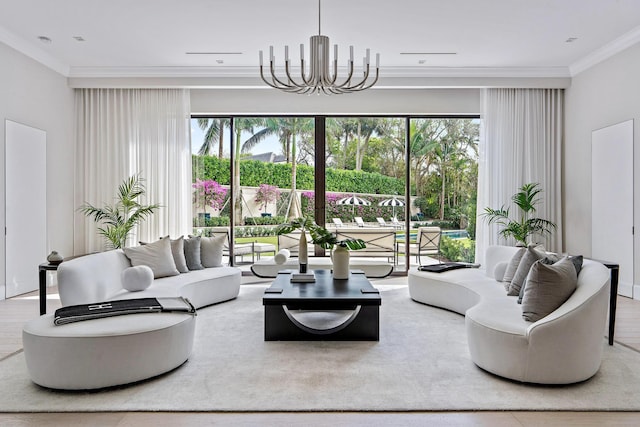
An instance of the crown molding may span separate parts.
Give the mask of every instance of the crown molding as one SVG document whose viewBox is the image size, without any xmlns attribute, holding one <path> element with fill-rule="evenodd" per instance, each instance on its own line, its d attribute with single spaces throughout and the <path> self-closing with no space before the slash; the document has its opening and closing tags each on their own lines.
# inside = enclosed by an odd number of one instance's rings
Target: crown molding
<svg viewBox="0 0 640 427">
<path fill-rule="evenodd" d="M 639 42 L 640 42 L 640 26 L 639 26 L 620 37 L 592 52 L 569 66 L 571 77 L 573 77 L 582 72 L 615 55 Z"/>
<path fill-rule="evenodd" d="M 73 78 L 210 78 L 253 78 L 258 77 L 259 67 L 236 67 L 214 66 L 200 67 L 175 67 L 70 67 L 68 77 Z M 516 78 L 570 78 L 569 68 L 565 67 L 420 67 L 412 66 L 410 67 L 381 67 L 380 78 Z M 347 71 L 339 69 L 339 74 Z M 283 73 L 285 69 L 277 70 Z"/>
<path fill-rule="evenodd" d="M 55 71 L 63 76 L 68 77 L 70 71 L 70 67 L 52 56 L 48 53 L 32 43 L 30 43 L 19 37 L 2 26 L 0 26 L 0 41 L 19 52 L 29 57 Z"/>
</svg>

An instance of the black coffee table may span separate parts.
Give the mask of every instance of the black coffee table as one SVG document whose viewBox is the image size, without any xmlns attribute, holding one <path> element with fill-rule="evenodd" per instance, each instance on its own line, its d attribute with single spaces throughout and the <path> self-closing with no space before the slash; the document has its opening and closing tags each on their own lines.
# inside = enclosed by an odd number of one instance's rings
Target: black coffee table
<svg viewBox="0 0 640 427">
<path fill-rule="evenodd" d="M 311 283 L 290 282 L 294 270 L 281 271 L 271 286 L 265 290 L 263 301 L 265 308 L 265 341 L 280 340 L 379 340 L 379 308 L 381 304 L 380 295 L 362 272 L 352 271 L 348 279 L 342 280 L 334 279 L 330 270 L 314 270 L 316 281 Z"/>
</svg>

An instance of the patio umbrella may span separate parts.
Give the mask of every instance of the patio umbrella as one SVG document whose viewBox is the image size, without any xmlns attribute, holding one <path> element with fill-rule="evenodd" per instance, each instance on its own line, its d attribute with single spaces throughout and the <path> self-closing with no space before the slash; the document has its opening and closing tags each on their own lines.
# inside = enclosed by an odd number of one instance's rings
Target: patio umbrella
<svg viewBox="0 0 640 427">
<path fill-rule="evenodd" d="M 348 197 L 342 198 L 336 201 L 336 204 L 341 205 L 351 205 L 352 207 L 352 214 L 355 215 L 355 206 L 358 205 L 363 206 L 367 206 L 371 204 L 369 201 L 362 198 L 358 197 L 353 194 L 354 195 Z"/>
<path fill-rule="evenodd" d="M 395 216 L 395 208 L 396 206 L 400 207 L 404 207 L 406 203 L 402 200 L 395 198 L 397 197 L 392 197 L 394 198 L 384 200 L 378 203 L 379 206 L 391 206 L 392 208 L 392 212 L 394 218 Z"/>
</svg>

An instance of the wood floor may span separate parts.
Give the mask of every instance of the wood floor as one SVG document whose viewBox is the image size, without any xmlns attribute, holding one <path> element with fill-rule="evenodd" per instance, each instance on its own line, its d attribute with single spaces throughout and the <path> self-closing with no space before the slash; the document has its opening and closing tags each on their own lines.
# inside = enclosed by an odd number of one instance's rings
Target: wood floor
<svg viewBox="0 0 640 427">
<path fill-rule="evenodd" d="M 489 426 L 493 427 L 512 426 L 640 426 L 640 413 L 626 412 L 509 412 L 503 411 L 489 412 L 431 412 L 379 413 L 373 412 L 305 413 L 217 413 L 147 412 L 73 413 L 2 413 L 2 399 L 0 394 L 0 426 L 95 426 L 99 427 L 170 426 L 358 426 L 376 427 L 381 426 Z M 0 302 L 0 361 L 22 350 L 21 330 L 24 322 L 38 316 L 38 297 L 36 292 Z M 640 352 L 640 302 L 619 296 L 616 320 L 615 345 L 623 345 Z M 47 311 L 51 313 L 60 306 L 55 287 L 48 287 Z M 243 282 L 256 282 L 256 279 L 244 277 Z M 10 390 L 3 390 L 0 384 L 0 393 L 10 393 Z"/>
</svg>

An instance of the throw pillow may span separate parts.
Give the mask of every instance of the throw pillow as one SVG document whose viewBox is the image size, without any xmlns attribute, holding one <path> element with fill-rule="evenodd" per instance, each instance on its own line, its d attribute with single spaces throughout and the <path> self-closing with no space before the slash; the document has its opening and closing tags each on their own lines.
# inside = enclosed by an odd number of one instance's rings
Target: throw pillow
<svg viewBox="0 0 640 427">
<path fill-rule="evenodd" d="M 201 262 L 201 236 L 194 236 L 184 239 L 184 250 L 186 261 L 187 266 L 189 270 L 200 270 L 204 268 Z"/>
<path fill-rule="evenodd" d="M 494 269 L 494 277 L 496 281 L 502 282 L 507 268 L 509 264 L 509 262 L 504 261 L 502 262 L 497 263 Z"/>
<path fill-rule="evenodd" d="M 521 288 L 524 284 L 530 269 L 534 262 L 545 257 L 546 253 L 538 247 L 534 245 L 529 245 L 525 250 L 524 254 L 512 279 L 509 285 L 508 294 L 510 296 L 518 296 Z"/>
<path fill-rule="evenodd" d="M 288 259 L 290 255 L 290 251 L 287 249 L 281 249 L 274 257 L 274 259 L 275 263 L 281 265 L 285 263 Z"/>
<path fill-rule="evenodd" d="M 546 257 L 538 261 L 542 263 L 546 265 L 552 265 L 557 261 L 556 257 Z M 520 289 L 517 303 L 522 305 L 522 301 L 524 296 L 525 286 L 521 286 Z M 526 280 L 525 283 L 526 285 Z"/>
<path fill-rule="evenodd" d="M 184 249 L 184 237 L 180 236 L 179 238 L 175 239 L 170 239 L 172 256 L 176 265 L 177 270 L 181 273 L 185 273 L 189 272 L 186 261 Z M 164 238 L 169 238 L 169 236 L 165 236 Z"/>
<path fill-rule="evenodd" d="M 216 267 L 222 267 L 223 249 L 226 239 L 226 235 L 219 235 L 221 236 L 205 237 L 201 237 L 201 262 L 203 267 L 207 268 Z"/>
<path fill-rule="evenodd" d="M 541 262 L 534 263 L 529 274 L 525 288 L 522 304 L 523 316 L 524 320 L 534 322 L 543 318 L 551 313 L 559 307 L 570 297 L 577 287 L 577 276 L 575 268 L 572 262 L 568 258 L 564 258 L 552 265 L 547 265 Z"/>
<path fill-rule="evenodd" d="M 177 269 L 171 253 L 170 243 L 168 239 L 160 239 L 158 241 L 144 245 L 135 247 L 123 248 L 125 255 L 130 259 L 132 266 L 145 265 L 149 266 L 152 270 L 155 278 L 177 275 L 180 274 Z"/>
<path fill-rule="evenodd" d="M 571 260 L 576 270 L 576 274 L 579 275 L 583 264 L 583 257 L 584 256 L 581 255 L 577 256 L 569 256 L 569 260 Z"/>
<path fill-rule="evenodd" d="M 517 251 L 511 259 L 507 267 L 503 276 L 502 281 L 504 282 L 506 291 L 510 290 L 509 289 L 509 285 L 515 274 L 517 270 L 519 264 L 523 256 L 527 249 L 523 247 Z"/>
<path fill-rule="evenodd" d="M 152 269 L 145 265 L 140 265 L 131 267 L 124 269 L 121 273 L 121 280 L 123 288 L 131 292 L 142 291 L 148 288 L 152 283 L 154 279 L 154 274 Z"/>
</svg>

